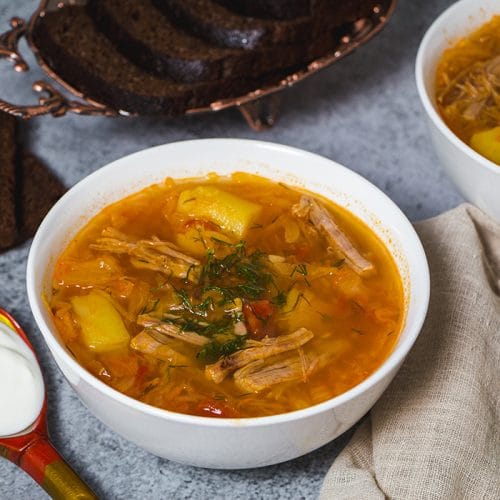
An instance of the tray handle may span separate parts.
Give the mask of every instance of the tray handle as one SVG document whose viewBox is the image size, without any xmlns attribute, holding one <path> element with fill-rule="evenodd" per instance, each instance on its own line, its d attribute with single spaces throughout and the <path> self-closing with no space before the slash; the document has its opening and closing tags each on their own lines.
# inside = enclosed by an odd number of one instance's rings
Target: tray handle
<svg viewBox="0 0 500 500">
<path fill-rule="evenodd" d="M 50 114 L 54 116 L 61 116 L 69 112 L 86 115 L 96 115 L 113 116 L 117 113 L 103 106 L 92 105 L 87 103 L 69 99 L 47 82 L 41 80 L 35 82 L 32 86 L 33 90 L 41 95 L 38 100 L 38 104 L 30 105 L 19 105 L 10 103 L 0 98 L 0 110 L 17 117 L 24 119 L 30 119 L 42 115 Z M 10 22 L 11 29 L 0 35 L 0 59 L 5 58 L 13 62 L 15 71 L 20 72 L 25 72 L 29 70 L 29 66 L 19 52 L 18 45 L 21 38 L 26 35 L 27 29 L 25 21 L 18 17 L 13 17 Z"/>
<path fill-rule="evenodd" d="M 20 72 L 24 72 L 28 70 L 29 66 L 19 52 L 18 47 L 19 40 L 26 34 L 26 24 L 24 20 L 18 17 L 15 17 L 10 20 L 10 25 L 12 29 L 0 35 L 0 58 L 7 58 L 13 62 L 15 71 Z"/>
<path fill-rule="evenodd" d="M 239 110 L 247 122 L 247 123 L 255 132 L 260 132 L 273 127 L 279 117 L 281 104 L 281 95 L 278 93 L 274 93 L 260 97 L 255 100 L 244 103 L 239 105 Z"/>
</svg>

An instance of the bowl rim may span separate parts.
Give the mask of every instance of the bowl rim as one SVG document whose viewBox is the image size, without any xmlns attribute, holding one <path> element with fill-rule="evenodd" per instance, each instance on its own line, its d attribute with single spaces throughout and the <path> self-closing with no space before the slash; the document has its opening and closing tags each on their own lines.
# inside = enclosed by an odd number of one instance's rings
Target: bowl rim
<svg viewBox="0 0 500 500">
<path fill-rule="evenodd" d="M 28 257 L 26 275 L 26 283 L 29 304 L 37 325 L 58 366 L 60 358 L 82 379 L 99 392 L 121 404 L 133 410 L 168 421 L 207 427 L 256 427 L 276 425 L 295 421 L 333 409 L 366 392 L 385 378 L 388 374 L 402 363 L 418 337 L 427 314 L 430 294 L 430 276 L 428 264 L 423 246 L 414 228 L 402 211 L 383 191 L 359 174 L 326 157 L 297 148 L 272 142 L 233 138 L 213 138 L 178 141 L 145 149 L 119 158 L 87 175 L 66 192 L 52 208 L 42 222 L 33 240 Z M 232 146 L 236 144 L 254 148 L 267 148 L 285 156 L 291 155 L 328 163 L 352 177 L 370 191 L 378 193 L 398 218 L 412 240 L 411 244 L 416 256 L 411 264 L 408 260 L 408 265 L 418 268 L 419 281 L 421 289 L 414 306 L 414 320 L 412 324 L 406 323 L 403 328 L 406 336 L 400 344 L 392 351 L 379 368 L 360 383 L 345 392 L 326 401 L 299 410 L 268 416 L 258 417 L 226 418 L 222 419 L 178 413 L 149 405 L 124 394 L 107 385 L 82 367 L 62 346 L 43 317 L 42 310 L 45 306 L 43 298 L 36 291 L 35 272 L 38 251 L 43 242 L 44 234 L 57 219 L 57 213 L 67 200 L 98 178 L 119 167 L 120 163 L 140 158 L 143 153 L 163 150 L 181 145 L 194 148 L 201 146 Z"/>
<path fill-rule="evenodd" d="M 478 0 L 460 0 L 450 6 L 439 15 L 427 29 L 421 41 L 418 49 L 414 68 L 417 90 L 423 106 L 427 114 L 434 124 L 439 130 L 452 144 L 485 168 L 500 175 L 500 166 L 480 154 L 459 138 L 448 126 L 444 121 L 438 112 L 426 87 L 424 75 L 424 67 L 427 61 L 428 54 L 429 50 L 432 46 L 432 39 L 440 29 L 448 23 L 448 19 L 458 17 L 465 18 L 470 15 L 466 12 L 460 15 L 464 5 L 475 4 Z M 464 37 L 468 33 L 464 31 Z"/>
</svg>

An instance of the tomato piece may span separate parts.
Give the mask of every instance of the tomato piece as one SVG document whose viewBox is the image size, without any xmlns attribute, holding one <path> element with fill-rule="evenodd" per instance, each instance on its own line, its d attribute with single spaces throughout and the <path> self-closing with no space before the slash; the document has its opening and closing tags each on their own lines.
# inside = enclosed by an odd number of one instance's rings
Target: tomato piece
<svg viewBox="0 0 500 500">
<path fill-rule="evenodd" d="M 207 399 L 199 403 L 196 408 L 194 412 L 195 415 L 202 416 L 217 418 L 235 418 L 240 417 L 238 413 L 235 409 L 224 403 L 218 400 L 211 399 Z"/>
<path fill-rule="evenodd" d="M 275 336 L 275 326 L 274 319 L 275 307 L 269 300 L 257 300 L 259 301 L 245 302 L 243 305 L 243 313 L 245 318 L 247 329 L 252 339 L 259 340 L 267 336 Z"/>
</svg>

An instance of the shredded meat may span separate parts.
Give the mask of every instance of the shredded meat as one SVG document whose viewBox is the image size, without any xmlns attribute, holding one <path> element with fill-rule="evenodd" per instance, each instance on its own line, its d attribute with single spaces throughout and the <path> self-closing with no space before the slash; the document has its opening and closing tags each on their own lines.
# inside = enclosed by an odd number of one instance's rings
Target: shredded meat
<svg viewBox="0 0 500 500">
<path fill-rule="evenodd" d="M 142 353 L 150 355 L 158 359 L 174 364 L 190 365 L 190 361 L 187 357 L 171 348 L 163 342 L 155 339 L 151 336 L 150 332 L 144 330 L 134 337 L 133 337 L 130 343 L 131 348 Z"/>
<path fill-rule="evenodd" d="M 300 356 L 293 356 L 272 364 L 266 365 L 263 360 L 259 360 L 252 362 L 241 368 L 234 374 L 235 383 L 239 389 L 245 392 L 259 392 L 274 385 L 284 382 L 302 380 L 314 370 L 316 366 L 315 362 L 309 362 Z"/>
<path fill-rule="evenodd" d="M 357 273 L 361 274 L 373 270 L 373 264 L 363 257 L 336 223 L 329 212 L 312 198 L 306 196 L 302 196 L 299 202 L 292 207 L 292 213 L 299 218 L 304 218 L 308 217 L 318 231 L 325 236 L 328 241 L 342 252 L 345 257 L 347 262 Z"/>
<path fill-rule="evenodd" d="M 96 243 L 89 245 L 91 249 L 104 252 L 129 255 L 131 263 L 134 267 L 156 271 L 178 278 L 187 279 L 192 282 L 197 282 L 199 278 L 200 268 L 200 262 L 193 258 L 180 252 L 174 244 L 160 240 L 154 236 L 151 240 L 144 240 L 134 241 L 128 236 L 112 228 L 107 228 L 102 233 L 102 237 L 96 240 Z"/>
<path fill-rule="evenodd" d="M 216 383 L 222 382 L 227 375 L 247 365 L 252 362 L 265 359 L 272 356 L 299 348 L 313 338 L 313 333 L 305 328 L 300 328 L 293 333 L 272 338 L 265 338 L 259 342 L 255 341 L 246 343 L 251 346 L 238 351 L 217 361 L 218 362 L 205 366 L 205 375 Z"/>
<path fill-rule="evenodd" d="M 178 327 L 178 326 L 163 322 L 149 315 L 139 315 L 137 319 L 137 324 L 146 327 L 145 331 L 149 334 L 156 340 L 163 343 L 167 343 L 169 338 L 173 338 L 198 346 L 202 346 L 209 342 L 208 338 L 200 335 L 195 332 L 185 331 Z"/>
</svg>

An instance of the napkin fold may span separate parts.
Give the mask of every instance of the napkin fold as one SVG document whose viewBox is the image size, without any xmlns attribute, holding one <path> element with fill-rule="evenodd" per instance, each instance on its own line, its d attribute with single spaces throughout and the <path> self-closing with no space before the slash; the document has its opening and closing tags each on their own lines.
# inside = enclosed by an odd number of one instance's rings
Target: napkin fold
<svg viewBox="0 0 500 500">
<path fill-rule="evenodd" d="M 423 243 L 430 266 L 431 290 L 429 312 L 422 331 L 398 374 L 333 464 L 324 481 L 320 499 L 440 499 L 500 499 L 500 227 L 475 207 L 465 204 L 442 215 L 416 224 L 416 229 Z"/>
</svg>

